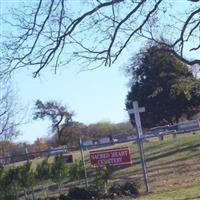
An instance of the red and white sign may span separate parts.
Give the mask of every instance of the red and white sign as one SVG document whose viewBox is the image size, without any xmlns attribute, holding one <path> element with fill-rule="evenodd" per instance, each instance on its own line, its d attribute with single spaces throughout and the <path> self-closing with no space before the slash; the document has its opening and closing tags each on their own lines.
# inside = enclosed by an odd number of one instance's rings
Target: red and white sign
<svg viewBox="0 0 200 200">
<path fill-rule="evenodd" d="M 129 164 L 133 163 L 131 161 L 130 152 L 128 147 L 121 147 L 123 148 L 107 149 L 94 151 L 90 151 L 90 156 L 91 164 L 94 165 L 107 165 L 105 164 L 114 165 L 118 165 Z"/>
</svg>

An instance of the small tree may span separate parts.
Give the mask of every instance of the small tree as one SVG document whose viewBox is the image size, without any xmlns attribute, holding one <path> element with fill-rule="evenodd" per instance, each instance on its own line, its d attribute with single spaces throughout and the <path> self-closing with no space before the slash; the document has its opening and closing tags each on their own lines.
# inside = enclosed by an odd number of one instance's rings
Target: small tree
<svg viewBox="0 0 200 200">
<path fill-rule="evenodd" d="M 36 170 L 36 180 L 38 180 L 42 185 L 45 196 L 46 197 L 48 197 L 47 188 L 48 187 L 44 187 L 45 180 L 46 182 L 50 177 L 50 166 L 48 162 L 48 159 L 46 159 L 44 160 L 39 164 L 37 165 Z"/>
<path fill-rule="evenodd" d="M 59 192 L 61 195 L 61 188 L 62 184 L 61 184 L 63 180 L 67 177 L 68 170 L 67 165 L 66 165 L 62 155 L 58 156 L 56 156 L 53 165 L 52 163 L 51 172 L 51 177 L 52 181 L 56 183 L 58 186 Z"/>
<path fill-rule="evenodd" d="M 0 199 L 13 200 L 18 199 L 18 194 L 16 178 L 17 176 L 17 169 L 13 168 L 10 168 L 6 170 L 1 169 L 0 172 Z"/>
<path fill-rule="evenodd" d="M 109 192 L 108 191 L 108 182 L 110 178 L 111 174 L 111 166 L 107 165 L 105 166 L 97 166 L 99 167 L 95 168 L 96 171 L 95 172 L 96 174 L 94 175 L 96 175 L 95 179 L 95 183 L 98 190 L 104 190 L 105 193 Z"/>
<path fill-rule="evenodd" d="M 18 170 L 18 175 L 17 180 L 19 185 L 24 191 L 25 199 L 29 199 L 29 191 L 31 188 L 32 194 L 33 199 L 35 199 L 34 195 L 33 186 L 34 186 L 36 182 L 35 181 L 35 174 L 31 168 L 31 162 L 26 162 L 26 163 L 18 168 L 19 172 Z"/>
<path fill-rule="evenodd" d="M 76 162 L 74 163 L 69 166 L 68 177 L 69 175 L 69 180 L 72 181 L 79 180 L 83 177 L 84 173 L 84 170 L 81 163 L 80 162 Z"/>
</svg>

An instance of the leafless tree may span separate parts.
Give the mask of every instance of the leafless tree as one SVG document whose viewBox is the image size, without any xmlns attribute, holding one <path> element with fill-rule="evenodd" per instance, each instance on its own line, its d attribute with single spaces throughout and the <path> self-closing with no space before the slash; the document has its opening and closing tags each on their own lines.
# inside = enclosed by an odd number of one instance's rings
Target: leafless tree
<svg viewBox="0 0 200 200">
<path fill-rule="evenodd" d="M 1 149 L 0 150 L 3 156 L 7 155 L 11 143 L 9 143 L 19 135 L 19 131 L 17 129 L 18 125 L 20 124 L 21 120 L 17 119 L 19 112 L 17 109 L 17 105 L 14 97 L 14 93 L 10 86 L 6 85 L 6 84 L 1 82 L 0 91 L 1 89 L 0 102 L 0 147 Z"/>
<path fill-rule="evenodd" d="M 128 47 L 134 48 L 138 41 L 145 39 L 157 42 L 161 42 L 161 38 L 165 37 L 170 41 L 169 50 L 182 59 L 186 63 L 191 65 L 200 63 L 199 58 L 190 60 L 184 56 L 188 53 L 187 42 L 192 42 L 195 46 L 190 46 L 189 50 L 196 51 L 200 49 L 199 35 L 200 21 L 200 15 L 199 0 L 182 0 L 181 3 L 186 5 L 176 6 L 177 1 L 161 0 L 96 0 L 84 1 L 52 0 L 47 1 L 43 0 L 38 0 L 35 4 L 25 5 L 21 10 L 17 9 L 11 12 L 14 17 L 13 21 L 11 22 L 4 19 L 4 23 L 12 27 L 12 34 L 3 39 L 3 49 L 1 62 L 6 65 L 6 70 L 11 71 L 18 68 L 32 66 L 34 73 L 34 77 L 38 76 L 45 67 L 50 66 L 56 71 L 59 66 L 66 65 L 71 61 L 82 59 L 89 68 L 95 68 L 103 65 L 110 66 L 125 52 Z M 186 8 L 183 16 L 176 16 L 177 10 L 184 10 L 183 6 Z"/>
<path fill-rule="evenodd" d="M 17 133 L 16 129 L 16 125 L 17 127 L 18 123 L 16 123 L 15 114 L 16 110 L 14 110 L 16 107 L 15 102 L 12 95 L 12 91 L 9 87 L 2 92 L 3 90 L 0 91 L 4 94 L 2 94 L 0 100 L 0 138 L 3 140 L 9 140 L 13 138 L 14 135 L 15 137 Z"/>
</svg>

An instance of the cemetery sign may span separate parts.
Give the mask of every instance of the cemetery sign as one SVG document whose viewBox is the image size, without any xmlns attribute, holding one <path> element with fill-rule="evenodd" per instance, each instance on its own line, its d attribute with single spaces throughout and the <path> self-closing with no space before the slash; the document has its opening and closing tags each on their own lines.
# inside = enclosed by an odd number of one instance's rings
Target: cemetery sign
<svg viewBox="0 0 200 200">
<path fill-rule="evenodd" d="M 105 164 L 112 165 L 119 165 L 130 164 L 132 163 L 130 155 L 130 152 L 128 147 L 121 147 L 123 148 L 107 149 L 94 151 L 90 151 L 90 160 L 92 165 L 107 165 Z"/>
</svg>

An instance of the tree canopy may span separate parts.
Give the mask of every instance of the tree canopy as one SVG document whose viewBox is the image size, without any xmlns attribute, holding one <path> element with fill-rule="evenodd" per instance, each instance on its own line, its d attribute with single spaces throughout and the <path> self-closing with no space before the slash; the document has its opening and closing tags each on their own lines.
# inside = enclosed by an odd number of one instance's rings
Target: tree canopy
<svg viewBox="0 0 200 200">
<path fill-rule="evenodd" d="M 160 51 L 160 47 L 162 49 L 165 47 L 157 45 L 154 45 L 142 51 L 133 58 L 129 67 L 128 70 L 132 77 L 131 88 L 127 96 L 127 102 L 131 101 L 137 100 L 141 106 L 144 106 L 146 111 L 143 115 L 144 126 L 149 127 L 171 123 L 178 122 L 182 118 L 191 118 L 192 116 L 200 111 L 200 81 L 193 76 L 192 72 L 187 65 L 180 60 L 176 58 L 173 54 L 167 51 Z M 127 109 L 130 105 L 127 103 Z"/>
<path fill-rule="evenodd" d="M 99 123 L 95 123 L 88 125 L 88 135 L 93 138 L 95 139 L 99 137 L 112 135 L 122 133 L 128 133 L 132 134 L 134 132 L 133 128 L 131 124 L 127 122 L 122 123 L 118 123 L 104 122 L 97 122 Z"/>
<path fill-rule="evenodd" d="M 48 118 L 51 122 L 51 132 L 53 136 L 49 141 L 53 147 L 62 144 L 66 144 L 69 146 L 75 146 L 79 145 L 79 141 L 80 137 L 83 138 L 88 138 L 97 139 L 100 137 L 107 136 L 124 132 L 132 134 L 134 132 L 133 128 L 130 123 L 126 122 L 118 123 L 104 122 L 100 122 L 87 125 L 77 121 L 73 120 L 74 113 L 71 111 L 69 111 L 67 107 L 55 101 L 51 101 L 43 102 L 41 100 L 37 100 L 35 104 L 35 109 L 33 115 L 33 119 L 43 119 Z M 43 145 L 41 138 L 36 140 L 33 146 L 40 149 L 47 145 L 43 139 Z"/>
<path fill-rule="evenodd" d="M 49 101 L 45 103 L 44 104 L 41 100 L 37 100 L 35 104 L 35 110 L 33 119 L 45 119 L 46 117 L 50 119 L 52 123 L 52 133 L 56 133 L 56 134 L 58 137 L 58 141 L 60 141 L 61 137 L 63 134 L 64 129 L 72 123 L 73 112 L 68 111 L 67 108 L 68 107 L 63 106 L 57 102 L 55 101 Z"/>
<path fill-rule="evenodd" d="M 43 69 L 51 65 L 56 70 L 61 65 L 65 66 L 73 60 L 77 60 L 82 59 L 87 62 L 86 65 L 93 68 L 104 65 L 109 66 L 119 58 L 127 48 L 134 48 L 138 41 L 150 40 L 158 43 L 162 43 L 162 37 L 170 41 L 169 49 L 173 54 L 184 62 L 191 65 L 200 63 L 198 57 L 190 59 L 186 56 L 190 51 L 194 52 L 200 50 L 199 35 L 199 28 L 200 22 L 199 17 L 200 11 L 199 4 L 200 0 L 182 0 L 180 5 L 178 1 L 158 0 L 126 0 L 104 0 L 80 1 L 53 0 L 49 1 L 39 0 L 38 1 L 19 6 L 11 11 L 13 19 L 9 21 L 4 18 L 2 23 L 6 24 L 6 30 L 2 37 L 1 47 L 1 64 L 3 67 L 0 71 L 0 75 L 7 71 L 11 72 L 12 70 L 23 67 L 32 66 L 35 78 Z M 167 30 L 168 34 L 165 34 Z"/>
<path fill-rule="evenodd" d="M 63 129 L 63 133 L 60 139 L 60 143 L 63 144 L 67 144 L 67 146 L 77 146 L 79 145 L 79 141 L 80 137 L 86 137 L 87 135 L 87 126 L 85 124 L 78 122 L 74 121 L 69 124 L 69 125 L 64 127 Z M 57 143 L 56 140 L 53 142 Z"/>
<path fill-rule="evenodd" d="M 56 146 L 59 144 L 67 144 L 67 146 L 71 147 L 79 145 L 79 141 L 80 137 L 83 139 L 98 139 L 105 136 L 109 136 L 122 133 L 126 133 L 133 134 L 134 130 L 132 126 L 129 122 L 116 123 L 106 122 L 100 122 L 94 123 L 87 125 L 84 124 L 76 121 L 73 121 L 67 126 L 63 129 L 62 135 L 60 138 L 60 143 L 58 140 L 57 134 L 53 135 L 53 136 L 50 140 L 49 138 L 49 142 L 52 146 Z"/>
</svg>

